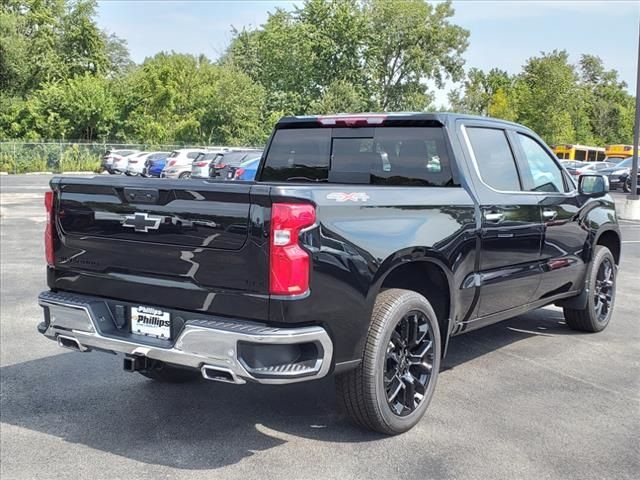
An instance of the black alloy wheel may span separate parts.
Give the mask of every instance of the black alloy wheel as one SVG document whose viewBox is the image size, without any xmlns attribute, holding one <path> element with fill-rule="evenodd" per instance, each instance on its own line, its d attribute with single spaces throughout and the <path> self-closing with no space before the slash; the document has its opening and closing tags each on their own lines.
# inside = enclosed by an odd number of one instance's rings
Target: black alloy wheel
<svg viewBox="0 0 640 480">
<path fill-rule="evenodd" d="M 337 375 L 336 384 L 339 403 L 354 423 L 365 428 L 385 434 L 395 435 L 407 431 L 417 424 L 424 415 L 434 394 L 442 355 L 442 345 L 438 319 L 428 299 L 414 291 L 395 288 L 389 288 L 377 294 L 361 361 L 357 367 Z"/>
<path fill-rule="evenodd" d="M 593 257 L 589 265 L 585 288 L 580 296 L 576 297 L 578 299 L 585 298 L 579 308 L 568 306 L 563 307 L 565 319 L 568 326 L 575 330 L 594 333 L 604 330 L 611 320 L 615 302 L 615 298 L 617 267 L 614 256 L 608 248 L 602 245 L 596 245 L 593 253 Z"/>
<path fill-rule="evenodd" d="M 603 322 L 607 320 L 612 307 L 614 291 L 614 266 L 609 258 L 605 258 L 600 264 L 597 272 L 594 291 L 594 312 L 598 321 Z"/>
<path fill-rule="evenodd" d="M 429 327 L 429 323 L 424 313 L 417 311 L 411 311 L 399 321 L 392 333 L 386 353 L 384 377 L 384 384 L 389 406 L 394 413 L 399 416 L 406 416 L 415 410 L 424 398 L 433 371 L 433 341 Z"/>
</svg>

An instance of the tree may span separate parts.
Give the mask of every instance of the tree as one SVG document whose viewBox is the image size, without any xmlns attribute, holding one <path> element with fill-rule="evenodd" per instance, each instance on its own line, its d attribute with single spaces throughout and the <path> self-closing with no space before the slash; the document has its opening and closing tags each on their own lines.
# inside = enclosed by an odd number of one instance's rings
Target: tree
<svg viewBox="0 0 640 480">
<path fill-rule="evenodd" d="M 518 120 L 535 131 L 551 144 L 573 142 L 576 138 L 573 120 L 579 114 L 580 106 L 580 90 L 577 83 L 577 76 L 574 65 L 569 64 L 567 51 L 555 51 L 548 53 L 544 53 L 539 57 L 531 57 L 524 66 L 523 71 L 517 82 L 517 92 L 519 103 Z"/>
<path fill-rule="evenodd" d="M 618 72 L 614 70 L 606 71 L 600 57 L 589 55 L 582 55 L 580 61 L 580 78 L 585 104 L 585 121 L 590 129 L 595 142 L 599 144 L 616 143 L 632 143 L 632 138 L 634 99 L 626 90 L 627 84 L 618 80 Z"/>
<path fill-rule="evenodd" d="M 389 2 L 385 0 L 367 0 L 365 4 L 365 14 L 368 26 L 367 40 L 364 46 L 364 66 L 373 88 L 373 99 L 376 106 L 383 110 L 394 110 L 403 109 L 407 98 L 414 104 L 418 94 L 427 100 L 427 89 L 425 81 L 431 79 L 442 89 L 444 78 L 450 78 L 457 82 L 463 75 L 463 63 L 462 54 L 467 48 L 468 31 L 448 21 L 455 13 L 449 1 L 434 6 L 421 0 L 409 0 L 401 2 Z"/>
<path fill-rule="evenodd" d="M 135 63 L 131 60 L 126 40 L 120 38 L 112 33 L 102 32 L 103 40 L 105 44 L 106 54 L 108 61 L 108 68 L 106 73 L 108 77 L 113 77 L 122 75 L 130 71 L 135 67 Z"/>
<path fill-rule="evenodd" d="M 441 87 L 445 78 L 458 79 L 462 73 L 462 52 L 466 49 L 468 32 L 460 27 L 449 23 L 454 12 L 449 1 L 433 6 L 423 0 L 408 0 L 403 2 L 340 0 L 330 2 L 307 0 L 302 7 L 290 13 L 278 8 L 261 28 L 251 31 L 236 31 L 222 62 L 232 63 L 249 75 L 253 80 L 262 84 L 269 93 L 267 109 L 299 114 L 309 113 L 334 82 L 350 83 L 368 106 L 374 109 L 393 110 L 412 108 L 424 109 L 432 102 L 426 81 L 433 80 Z"/>
<path fill-rule="evenodd" d="M 323 93 L 320 99 L 314 102 L 311 106 L 311 110 L 316 113 L 321 114 L 353 112 L 361 112 L 367 110 L 367 103 L 362 92 L 357 89 L 355 85 L 344 80 L 337 80 L 329 85 Z"/>
<path fill-rule="evenodd" d="M 500 102 L 503 106 L 499 108 L 504 108 L 507 103 L 514 103 L 513 99 L 508 98 L 513 94 L 514 78 L 505 71 L 495 68 L 486 73 L 477 68 L 471 68 L 468 73 L 463 83 L 464 94 L 462 95 L 460 90 L 455 90 L 449 94 L 449 100 L 454 111 L 471 114 L 495 116 L 496 107 L 494 107 L 494 113 L 490 113 L 490 108 L 492 103 Z M 500 99 L 493 98 L 500 92 Z"/>
<path fill-rule="evenodd" d="M 66 13 L 62 16 L 61 23 L 60 53 L 66 67 L 68 76 L 82 75 L 86 73 L 96 74 L 105 74 L 110 68 L 106 45 L 105 38 L 93 19 L 96 12 L 96 0 L 74 0 L 66 7 Z"/>
<path fill-rule="evenodd" d="M 32 119 L 32 124 L 39 136 L 45 139 L 55 139 L 59 138 L 93 140 L 100 138 L 109 138 L 116 120 L 117 108 L 115 101 L 109 90 L 109 85 L 106 79 L 96 77 L 87 73 L 82 76 L 77 76 L 62 82 L 54 82 L 46 84 L 28 99 L 26 108 Z"/>
</svg>

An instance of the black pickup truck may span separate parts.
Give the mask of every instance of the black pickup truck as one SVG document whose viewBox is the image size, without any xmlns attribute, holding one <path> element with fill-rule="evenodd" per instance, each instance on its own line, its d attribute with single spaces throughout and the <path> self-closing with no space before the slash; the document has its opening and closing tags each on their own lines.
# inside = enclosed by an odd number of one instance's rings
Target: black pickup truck
<svg viewBox="0 0 640 480">
<path fill-rule="evenodd" d="M 160 381 L 181 382 L 200 377 L 223 382 L 281 384 L 311 380 L 334 374 L 341 406 L 361 426 L 391 435 L 406 431 L 421 419 L 431 399 L 450 337 L 550 304 L 562 305 L 569 328 L 597 333 L 609 324 L 614 303 L 616 274 L 621 252 L 620 232 L 605 177 L 583 174 L 577 187 L 542 140 L 526 127 L 498 120 L 452 114 L 403 113 L 286 117 L 279 121 L 266 147 L 254 182 L 227 182 L 116 177 L 54 178 L 45 198 L 48 218 L 45 234 L 48 288 L 38 299 L 45 312 L 39 332 L 76 352 L 107 351 L 124 355 L 124 368 Z"/>
</svg>

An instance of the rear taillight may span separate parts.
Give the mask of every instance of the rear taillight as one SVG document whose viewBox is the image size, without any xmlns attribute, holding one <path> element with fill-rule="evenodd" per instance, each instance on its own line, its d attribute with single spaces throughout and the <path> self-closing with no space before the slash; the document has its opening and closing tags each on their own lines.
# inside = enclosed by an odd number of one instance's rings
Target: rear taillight
<svg viewBox="0 0 640 480">
<path fill-rule="evenodd" d="M 168 162 L 166 166 L 168 167 L 172 167 L 171 166 L 175 165 L 176 161 L 177 160 L 172 160 L 168 161 Z"/>
<path fill-rule="evenodd" d="M 213 168 L 217 169 L 221 169 L 226 167 L 227 165 L 223 163 L 217 163 L 219 164 L 215 164 L 214 163 Z"/>
<path fill-rule="evenodd" d="M 295 204 L 275 203 L 272 205 L 271 222 L 270 249 L 270 293 L 276 295 L 297 295 L 305 293 L 309 288 L 309 281 L 310 259 L 309 254 L 299 245 L 299 233 L 305 228 L 312 226 L 315 222 L 315 207 L 308 204 Z"/>
<path fill-rule="evenodd" d="M 47 264 L 53 267 L 54 263 L 54 232 L 55 224 L 54 211 L 55 195 L 53 191 L 46 191 L 44 199 L 45 207 L 47 216 L 45 230 L 45 253 Z"/>
<path fill-rule="evenodd" d="M 240 177 L 245 171 L 245 169 L 243 168 L 237 168 L 234 174 L 234 178 L 236 179 L 240 178 Z"/>
<path fill-rule="evenodd" d="M 196 162 L 194 165 L 198 167 L 203 167 L 207 165 L 207 162 Z"/>
</svg>

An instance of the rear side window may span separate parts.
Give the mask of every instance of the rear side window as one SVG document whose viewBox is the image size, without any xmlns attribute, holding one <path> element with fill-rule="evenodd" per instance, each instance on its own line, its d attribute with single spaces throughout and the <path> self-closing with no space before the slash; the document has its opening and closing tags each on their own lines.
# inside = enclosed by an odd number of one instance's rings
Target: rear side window
<svg viewBox="0 0 640 480">
<path fill-rule="evenodd" d="M 187 153 L 187 158 L 190 159 L 195 159 L 199 154 L 200 156 L 201 152 L 191 152 Z"/>
<path fill-rule="evenodd" d="M 482 181 L 493 188 L 500 191 L 520 191 L 521 187 L 515 160 L 504 131 L 499 129 L 488 128 L 468 127 L 466 131 L 470 141 Z"/>
<path fill-rule="evenodd" d="M 283 129 L 277 130 L 266 158 L 264 170 L 261 179 L 265 181 L 318 181 L 334 183 L 341 183 L 419 186 L 448 186 L 453 184 L 443 129 L 439 127 L 390 127 L 342 129 L 337 128 Z"/>
</svg>

